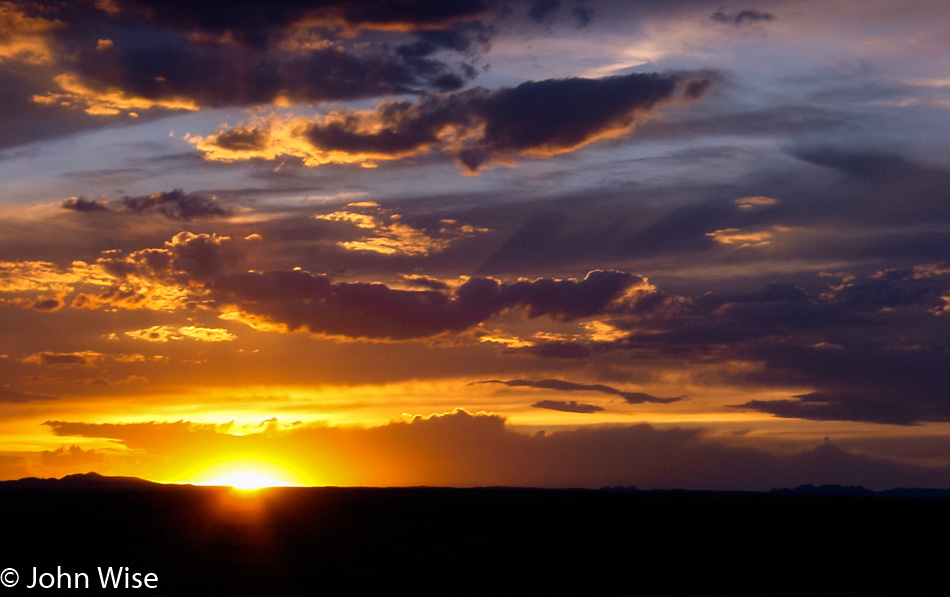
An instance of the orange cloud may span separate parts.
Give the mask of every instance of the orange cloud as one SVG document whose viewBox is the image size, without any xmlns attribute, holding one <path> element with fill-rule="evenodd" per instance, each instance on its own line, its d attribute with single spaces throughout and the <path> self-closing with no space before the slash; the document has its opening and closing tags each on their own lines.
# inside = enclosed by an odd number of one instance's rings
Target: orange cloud
<svg viewBox="0 0 950 597">
<path fill-rule="evenodd" d="M 779 200 L 774 198 L 762 196 L 752 196 L 735 199 L 733 202 L 740 210 L 750 211 L 779 203 Z"/>
<path fill-rule="evenodd" d="M 209 342 L 232 341 L 237 337 L 224 328 L 209 328 L 198 326 L 167 326 L 157 325 L 149 328 L 128 331 L 124 334 L 132 338 L 156 342 L 166 342 L 173 340 L 190 339 Z"/>
<path fill-rule="evenodd" d="M 415 228 L 402 222 L 400 214 L 390 213 L 381 209 L 374 202 L 360 202 L 347 205 L 348 210 L 342 210 L 327 214 L 315 215 L 315 219 L 353 223 L 360 228 L 373 231 L 373 235 L 359 240 L 339 242 L 339 245 L 349 250 L 374 252 L 384 254 L 397 254 L 421 256 L 440 252 L 458 240 L 490 231 L 488 229 L 459 224 L 454 220 L 440 220 L 440 229 L 431 233 Z M 358 213 L 356 209 L 368 210 L 375 213 Z"/>
<path fill-rule="evenodd" d="M 134 110 L 144 110 L 155 109 L 196 111 L 200 108 L 194 101 L 183 97 L 179 98 L 152 99 L 128 94 L 125 90 L 114 87 L 108 87 L 97 89 L 82 81 L 81 77 L 74 73 L 64 73 L 53 78 L 54 82 L 63 90 L 42 95 L 33 95 L 33 101 L 40 104 L 82 108 L 87 113 L 93 115 L 117 115 L 122 113 L 134 117 L 138 115 Z"/>
<path fill-rule="evenodd" d="M 183 231 L 159 248 L 144 249 L 127 254 L 113 250 L 102 252 L 93 264 L 76 260 L 66 269 L 51 263 L 36 261 L 0 262 L 0 293 L 15 293 L 22 295 L 9 298 L 0 297 L 0 302 L 23 308 L 51 311 L 59 309 L 68 302 L 70 307 L 90 309 L 109 307 L 171 311 L 191 305 L 207 292 L 201 285 L 213 276 L 230 270 L 243 260 L 246 247 L 260 240 L 260 235 L 252 234 L 242 239 L 203 233 L 199 234 Z M 42 293 L 54 293 L 53 298 Z"/>
<path fill-rule="evenodd" d="M 61 353 L 57 352 L 43 352 L 35 353 L 20 360 L 25 363 L 31 363 L 43 366 L 70 367 L 81 366 L 90 366 L 98 360 L 105 356 L 101 353 L 90 351 L 84 351 L 80 352 Z"/>
<path fill-rule="evenodd" d="M 714 231 L 706 234 L 718 243 L 726 245 L 736 245 L 740 248 L 759 247 L 767 246 L 771 244 L 776 232 L 789 232 L 789 228 L 778 226 L 773 226 L 768 228 L 752 227 L 743 229 L 731 228 Z"/>
<path fill-rule="evenodd" d="M 10 2 L 1 2 L 0 7 L 0 62 L 7 60 L 19 61 L 29 64 L 41 64 L 50 62 L 53 56 L 48 32 L 54 29 L 63 27 L 63 23 L 56 21 L 48 21 L 39 17 L 32 17 L 25 14 L 14 4 Z"/>
</svg>

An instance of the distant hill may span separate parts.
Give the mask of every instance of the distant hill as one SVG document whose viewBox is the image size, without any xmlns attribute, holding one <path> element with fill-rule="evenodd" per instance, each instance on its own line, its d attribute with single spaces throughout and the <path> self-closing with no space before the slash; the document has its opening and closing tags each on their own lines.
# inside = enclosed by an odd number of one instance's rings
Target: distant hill
<svg viewBox="0 0 950 597">
<path fill-rule="evenodd" d="M 930 498 L 950 498 L 950 489 L 916 488 L 897 488 L 879 491 L 875 491 L 859 486 L 824 485 L 816 486 L 808 484 L 799 486 L 793 489 L 785 488 L 772 489 L 769 493 L 780 495 L 814 495 L 818 496 L 879 497 Z"/>
<path fill-rule="evenodd" d="M 59 479 L 30 477 L 17 480 L 0 482 L 0 489 L 24 488 L 47 489 L 114 489 L 151 488 L 163 486 L 160 484 L 136 477 L 116 476 L 105 476 L 95 472 L 67 475 Z"/>
</svg>

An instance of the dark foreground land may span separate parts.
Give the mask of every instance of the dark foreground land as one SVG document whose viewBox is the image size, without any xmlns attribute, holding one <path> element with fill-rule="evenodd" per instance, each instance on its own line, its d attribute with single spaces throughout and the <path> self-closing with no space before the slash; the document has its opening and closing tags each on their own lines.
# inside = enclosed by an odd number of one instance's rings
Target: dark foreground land
<svg viewBox="0 0 950 597">
<path fill-rule="evenodd" d="M 93 593 L 101 592 L 97 567 L 156 574 L 158 590 L 139 588 L 149 594 L 330 594 L 409 591 L 418 594 L 527 594 L 552 593 L 650 595 L 942 594 L 950 584 L 942 564 L 950 553 L 950 500 L 933 498 L 832 496 L 731 493 L 487 489 L 282 488 L 243 493 L 224 488 L 115 483 L 95 486 L 0 484 L 0 510 L 3 514 L 0 570 L 11 567 L 20 573 L 19 593 L 32 581 L 33 572 L 87 573 Z"/>
</svg>

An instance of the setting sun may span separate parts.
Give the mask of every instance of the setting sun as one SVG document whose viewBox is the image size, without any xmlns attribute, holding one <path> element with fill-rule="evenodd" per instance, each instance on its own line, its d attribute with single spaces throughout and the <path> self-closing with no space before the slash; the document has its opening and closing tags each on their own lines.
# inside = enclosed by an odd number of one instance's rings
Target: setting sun
<svg viewBox="0 0 950 597">
<path fill-rule="evenodd" d="M 250 472 L 245 473 L 236 473 L 222 477 L 206 483 L 207 485 L 220 486 L 228 486 L 242 490 L 255 490 L 268 487 L 285 486 L 289 484 L 261 474 Z"/>
<path fill-rule="evenodd" d="M 227 486 L 242 490 L 254 490 L 271 487 L 283 487 L 308 485 L 294 473 L 275 463 L 260 461 L 236 461 L 217 464 L 198 472 L 190 482 L 197 485 L 214 486 Z"/>
</svg>

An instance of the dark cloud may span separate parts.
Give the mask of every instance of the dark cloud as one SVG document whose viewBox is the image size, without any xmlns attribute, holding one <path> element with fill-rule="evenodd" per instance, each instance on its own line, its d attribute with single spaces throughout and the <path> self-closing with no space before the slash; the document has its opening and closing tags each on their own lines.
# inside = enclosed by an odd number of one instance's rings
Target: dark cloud
<svg viewBox="0 0 950 597">
<path fill-rule="evenodd" d="M 526 310 L 528 318 L 544 317 L 565 321 L 591 316 L 602 311 L 628 288 L 640 282 L 640 278 L 623 272 L 598 270 L 591 272 L 581 281 L 543 279 L 504 284 L 492 279 L 471 278 L 450 294 L 432 290 L 416 291 L 392 289 L 381 283 L 333 283 L 329 277 L 300 271 L 248 272 L 217 277 L 211 287 L 211 295 L 221 306 L 232 306 L 249 315 L 285 326 L 291 330 L 306 329 L 316 334 L 377 339 L 400 340 L 429 337 L 445 332 L 465 330 L 507 309 L 520 308 Z"/>
<path fill-rule="evenodd" d="M 68 447 L 63 446 L 55 450 L 44 450 L 40 455 L 42 465 L 49 467 L 70 469 L 72 470 L 100 465 L 104 457 L 93 449 L 87 450 L 83 450 L 80 446 L 72 445 Z"/>
<path fill-rule="evenodd" d="M 522 348 L 508 349 L 511 353 L 524 352 L 536 357 L 541 358 L 578 359 L 585 359 L 591 356 L 592 352 L 588 347 L 581 343 L 565 341 L 546 341 L 542 342 L 538 342 L 530 346 Z"/>
<path fill-rule="evenodd" d="M 427 96 L 415 102 L 393 101 L 384 103 L 373 113 L 339 111 L 305 129 L 300 140 L 309 143 L 312 156 L 304 161 L 312 165 L 334 162 L 353 162 L 368 159 L 395 159 L 439 149 L 455 156 L 462 167 L 474 172 L 490 162 L 509 162 L 518 156 L 548 156 L 574 150 L 597 139 L 623 136 L 630 133 L 643 115 L 672 100 L 681 92 L 694 101 L 701 96 L 707 85 L 680 74 L 666 75 L 655 74 L 634 74 L 596 79 L 571 78 L 522 83 L 516 87 L 491 90 L 477 88 L 447 95 Z M 198 146 L 212 159 L 243 159 L 274 156 L 289 151 L 282 145 L 288 141 L 274 135 L 270 124 L 221 131 L 217 136 L 200 140 Z"/>
<path fill-rule="evenodd" d="M 911 165 L 909 161 L 899 154 L 857 150 L 845 147 L 829 145 L 790 148 L 787 153 L 806 162 L 819 166 L 831 168 L 858 178 L 885 178 L 906 169 Z"/>
<path fill-rule="evenodd" d="M 526 387 L 568 392 L 582 391 L 597 392 L 619 396 L 630 404 L 651 403 L 670 403 L 684 399 L 686 396 L 667 398 L 662 398 L 639 392 L 625 392 L 604 384 L 582 384 L 561 380 L 554 379 L 530 380 L 517 379 L 515 380 L 488 380 L 472 382 L 478 384 L 500 384 L 512 387 Z"/>
<path fill-rule="evenodd" d="M 459 89 L 480 72 L 473 65 L 494 34 L 491 26 L 477 19 L 491 11 L 479 0 L 448 3 L 413 0 L 402 2 L 301 2 L 204 4 L 118 0 L 103 9 L 90 3 L 61 3 L 44 7 L 39 22 L 45 24 L 42 57 L 29 64 L 0 64 L 0 81 L 11 78 L 1 95 L 11 95 L 3 106 L 34 123 L 24 140 L 3 141 L 12 144 L 42 138 L 45 128 L 59 127 L 59 135 L 74 127 L 102 126 L 119 115 L 151 117 L 165 111 L 287 102 L 305 102 L 353 99 Z M 358 41 L 354 39 L 362 28 L 383 30 Z M 43 115 L 54 121 L 44 127 Z"/>
<path fill-rule="evenodd" d="M 574 401 L 542 400 L 531 405 L 532 407 L 563 412 L 586 414 L 603 411 L 604 409 L 596 405 L 581 403 Z"/>
<path fill-rule="evenodd" d="M 45 351 L 33 354 L 23 359 L 24 362 L 34 363 L 43 366 L 61 366 L 65 367 L 80 366 L 91 366 L 100 355 L 93 352 L 85 352 L 63 353 Z"/>
<path fill-rule="evenodd" d="M 33 310 L 52 312 L 61 309 L 64 305 L 61 299 L 50 297 L 43 298 L 41 297 L 34 301 L 30 306 Z"/>
<path fill-rule="evenodd" d="M 729 14 L 721 12 L 717 12 L 711 15 L 710 19 L 717 22 L 726 24 L 741 25 L 745 23 L 766 22 L 776 20 L 775 16 L 771 14 L 753 9 L 746 9 L 734 14 Z"/>
<path fill-rule="evenodd" d="M 456 68 L 436 59 L 423 59 L 384 51 L 353 53 L 332 48 L 289 51 L 268 51 L 261 55 L 252 50 L 223 47 L 194 47 L 183 41 L 164 44 L 118 47 L 106 57 L 101 52 L 78 55 L 71 69 L 89 92 L 79 97 L 69 96 L 63 99 L 99 105 L 108 97 L 108 88 L 118 88 L 141 99 L 139 109 L 146 110 L 150 103 L 170 109 L 187 109 L 270 103 L 280 98 L 293 102 L 304 102 L 353 99 L 419 92 L 426 90 L 447 91 L 459 88 L 474 72 L 463 68 Z"/>
<path fill-rule="evenodd" d="M 572 10 L 572 15 L 576 18 L 578 28 L 584 28 L 590 23 L 594 15 L 594 9 L 590 7 L 582 5 L 577 5 Z"/>
<path fill-rule="evenodd" d="M 229 215 L 228 211 L 217 204 L 216 199 L 199 193 L 186 193 L 179 188 L 169 192 L 159 192 L 148 196 L 130 197 L 122 197 L 122 203 L 127 210 L 138 213 L 154 210 L 170 219 L 185 221 L 200 218 L 224 217 Z"/>
<path fill-rule="evenodd" d="M 105 201 L 100 201 L 89 199 L 82 197 L 75 197 L 63 201 L 61 205 L 62 209 L 84 213 L 108 211 L 108 208 Z"/>
<path fill-rule="evenodd" d="M 462 21 L 473 20 L 487 15 L 490 5 L 482 0 L 462 0 L 450 2 L 435 0 L 284 0 L 263 3 L 252 0 L 236 0 L 224 4 L 212 2 L 198 4 L 176 0 L 165 2 L 154 2 L 150 0 L 116 0 L 111 4 L 124 12 L 137 13 L 169 26 L 192 32 L 206 33 L 224 36 L 245 44 L 260 46 L 277 41 L 289 27 L 307 19 L 329 27 L 341 26 L 346 27 L 389 29 L 441 29 Z"/>
<path fill-rule="evenodd" d="M 10 403 L 17 404 L 38 401 L 44 401 L 57 400 L 57 398 L 49 396 L 39 395 L 11 390 L 7 387 L 0 387 L 0 403 Z"/>
<path fill-rule="evenodd" d="M 448 290 L 449 286 L 443 281 L 423 275 L 402 275 L 401 277 L 409 284 L 411 285 L 438 291 Z"/>
<path fill-rule="evenodd" d="M 490 3 L 483 0 L 462 0 L 455 2 L 445 2 L 438 0 L 371 0 L 367 2 L 341 2 L 341 13 L 348 22 L 363 26 L 380 26 L 386 28 L 397 26 L 417 28 L 443 28 L 447 25 L 476 19 L 487 15 L 490 9 Z"/>
<path fill-rule="evenodd" d="M 144 196 L 125 196 L 119 201 L 124 211 L 134 213 L 156 212 L 172 220 L 188 221 L 194 219 L 224 217 L 231 215 L 229 211 L 218 204 L 215 197 L 197 193 L 187 193 L 180 189 L 176 189 L 169 192 L 159 192 Z M 83 213 L 91 213 L 117 211 L 110 208 L 106 201 L 73 197 L 62 202 L 61 207 L 67 210 Z"/>
<path fill-rule="evenodd" d="M 535 0 L 529 5 L 528 17 L 533 21 L 539 23 L 551 20 L 560 8 L 561 4 L 560 0 Z"/>
<path fill-rule="evenodd" d="M 740 383 L 776 387 L 812 387 L 812 391 L 781 400 L 753 400 L 738 406 L 780 416 L 821 420 L 850 420 L 905 425 L 928 421 L 950 421 L 950 356 L 945 339 L 950 330 L 946 315 L 950 290 L 947 268 L 940 263 L 910 269 L 879 272 L 865 279 L 855 279 L 812 293 L 787 283 L 772 283 L 760 291 L 731 295 L 707 294 L 694 297 L 665 297 L 649 309 L 637 310 L 635 301 L 613 305 L 629 314 L 611 322 L 616 328 L 640 331 L 621 340 L 591 345 L 594 351 L 625 349 L 638 359 L 685 359 L 691 361 L 750 361 L 762 364 L 763 369 L 744 374 Z"/>
<path fill-rule="evenodd" d="M 946 374 L 950 367 L 950 352 L 938 346 L 927 347 L 848 343 L 844 345 L 795 346 L 791 345 L 759 346 L 760 357 L 766 364 L 765 370 L 749 376 L 750 381 L 767 384 L 811 385 L 816 391 L 795 396 L 791 399 L 772 401 L 752 401 L 739 406 L 771 413 L 777 416 L 821 420 L 851 420 L 903 425 L 909 425 L 927 421 L 950 421 L 950 382 Z M 946 331 L 944 324 L 936 329 Z"/>
<path fill-rule="evenodd" d="M 911 160 L 902 155 L 879 150 L 832 145 L 806 145 L 787 148 L 787 153 L 807 164 L 818 166 L 834 177 L 817 189 L 806 189 L 810 194 L 790 216 L 793 220 L 854 227 L 856 223 L 885 226 L 889 233 L 900 239 L 901 247 L 875 247 L 875 243 L 889 241 L 878 233 L 863 240 L 862 246 L 853 249 L 862 257 L 873 255 L 882 263 L 893 263 L 893 259 L 909 252 L 931 252 L 927 239 L 929 231 L 915 230 L 910 237 L 899 237 L 903 225 L 950 221 L 950 204 L 945 199 L 950 190 L 950 173 L 944 168 Z M 945 259 L 945 252 L 938 252 L 939 259 Z"/>
</svg>

